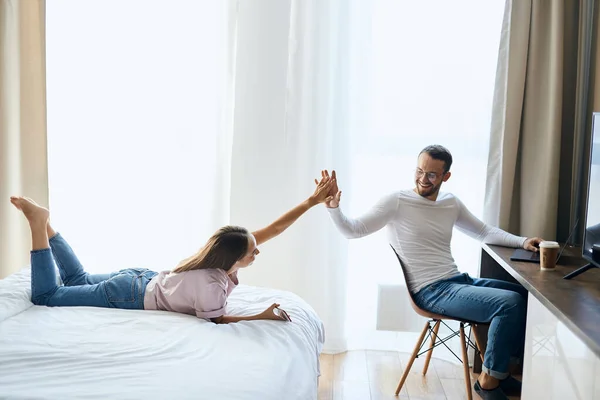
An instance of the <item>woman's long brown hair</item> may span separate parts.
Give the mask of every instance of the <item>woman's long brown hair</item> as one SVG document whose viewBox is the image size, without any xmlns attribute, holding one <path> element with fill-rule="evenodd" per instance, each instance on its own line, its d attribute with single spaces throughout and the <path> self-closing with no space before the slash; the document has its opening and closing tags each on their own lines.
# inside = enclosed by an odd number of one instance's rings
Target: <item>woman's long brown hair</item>
<svg viewBox="0 0 600 400">
<path fill-rule="evenodd" d="M 249 240 L 249 233 L 245 228 L 236 226 L 226 226 L 219 229 L 196 254 L 182 261 L 173 271 L 176 273 L 200 269 L 222 269 L 227 271 L 239 260 L 245 256 L 248 250 Z"/>
</svg>

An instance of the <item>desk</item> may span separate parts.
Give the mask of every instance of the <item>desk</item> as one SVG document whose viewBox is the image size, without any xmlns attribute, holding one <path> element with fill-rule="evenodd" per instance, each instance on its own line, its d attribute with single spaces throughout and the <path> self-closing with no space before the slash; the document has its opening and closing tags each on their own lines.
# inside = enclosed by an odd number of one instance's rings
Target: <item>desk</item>
<svg viewBox="0 0 600 400">
<path fill-rule="evenodd" d="M 569 249 L 564 252 L 555 271 L 540 271 L 539 264 L 509 261 L 514 249 L 490 245 L 483 245 L 480 268 L 480 277 L 499 279 L 520 284 L 529 291 L 527 318 L 525 353 L 523 359 L 523 399 L 600 399 L 600 269 L 593 269 L 571 280 L 565 280 L 562 276 L 587 263 L 577 255 L 577 251 Z M 480 372 L 481 363 L 477 356 L 473 371 Z"/>
</svg>

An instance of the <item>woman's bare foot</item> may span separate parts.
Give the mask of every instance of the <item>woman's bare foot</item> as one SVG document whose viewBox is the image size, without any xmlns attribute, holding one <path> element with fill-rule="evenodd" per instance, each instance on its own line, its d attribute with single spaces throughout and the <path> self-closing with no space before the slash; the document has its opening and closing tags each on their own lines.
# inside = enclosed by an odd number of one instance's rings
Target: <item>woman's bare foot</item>
<svg viewBox="0 0 600 400">
<path fill-rule="evenodd" d="M 49 210 L 45 208 L 40 206 L 31 199 L 26 197 L 11 196 L 10 200 L 13 205 L 18 209 L 22 211 L 30 224 L 37 223 L 42 223 L 46 224 L 49 219 Z"/>
</svg>

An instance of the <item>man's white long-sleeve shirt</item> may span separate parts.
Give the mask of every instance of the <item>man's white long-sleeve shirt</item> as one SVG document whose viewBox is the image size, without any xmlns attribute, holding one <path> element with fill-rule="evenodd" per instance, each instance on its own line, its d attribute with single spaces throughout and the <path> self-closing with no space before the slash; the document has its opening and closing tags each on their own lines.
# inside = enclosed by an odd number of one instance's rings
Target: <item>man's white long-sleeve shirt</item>
<svg viewBox="0 0 600 400">
<path fill-rule="evenodd" d="M 348 238 L 357 238 L 369 235 L 387 226 L 389 242 L 401 257 L 405 266 L 410 284 L 410 289 L 414 294 L 424 287 L 439 280 L 447 279 L 460 274 L 451 253 L 450 245 L 454 226 L 472 238 L 483 242 L 511 247 L 522 247 L 527 238 L 513 235 L 502 230 L 485 224 L 473 215 L 456 196 L 449 193 L 439 193 L 437 200 L 432 201 L 419 195 L 412 190 L 403 190 L 383 197 L 364 215 L 356 219 L 351 219 L 344 215 L 339 207 L 328 209 L 333 222 L 341 233 Z"/>
</svg>

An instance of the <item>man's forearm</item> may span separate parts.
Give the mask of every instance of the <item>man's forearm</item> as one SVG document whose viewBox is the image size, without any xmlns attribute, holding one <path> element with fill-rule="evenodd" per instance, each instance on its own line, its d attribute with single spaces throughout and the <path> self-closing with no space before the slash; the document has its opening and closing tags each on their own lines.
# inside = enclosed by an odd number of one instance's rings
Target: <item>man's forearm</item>
<svg viewBox="0 0 600 400">
<path fill-rule="evenodd" d="M 459 207 L 459 217 L 456 223 L 458 228 L 469 236 L 475 239 L 488 244 L 491 244 L 517 248 L 523 246 L 527 238 L 514 235 L 503 230 L 485 223 L 473 215 L 459 199 L 456 199 Z"/>
<path fill-rule="evenodd" d="M 515 248 L 519 248 L 523 246 L 527 238 L 515 235 L 495 227 L 487 226 L 484 234 L 481 240 L 486 243 L 489 244 L 497 245 Z"/>
<path fill-rule="evenodd" d="M 329 215 L 332 221 L 338 230 L 343 235 L 348 239 L 353 239 L 362 237 L 368 235 L 369 233 L 365 226 L 360 221 L 356 220 L 352 220 L 344 215 L 339 207 L 334 208 L 328 208 Z"/>
<path fill-rule="evenodd" d="M 339 206 L 335 208 L 328 208 L 329 215 L 337 228 L 346 238 L 350 239 L 363 237 L 376 232 L 383 228 L 394 216 L 398 207 L 398 198 L 394 193 L 383 197 L 368 211 L 358 218 L 348 218 L 342 212 Z"/>
</svg>

